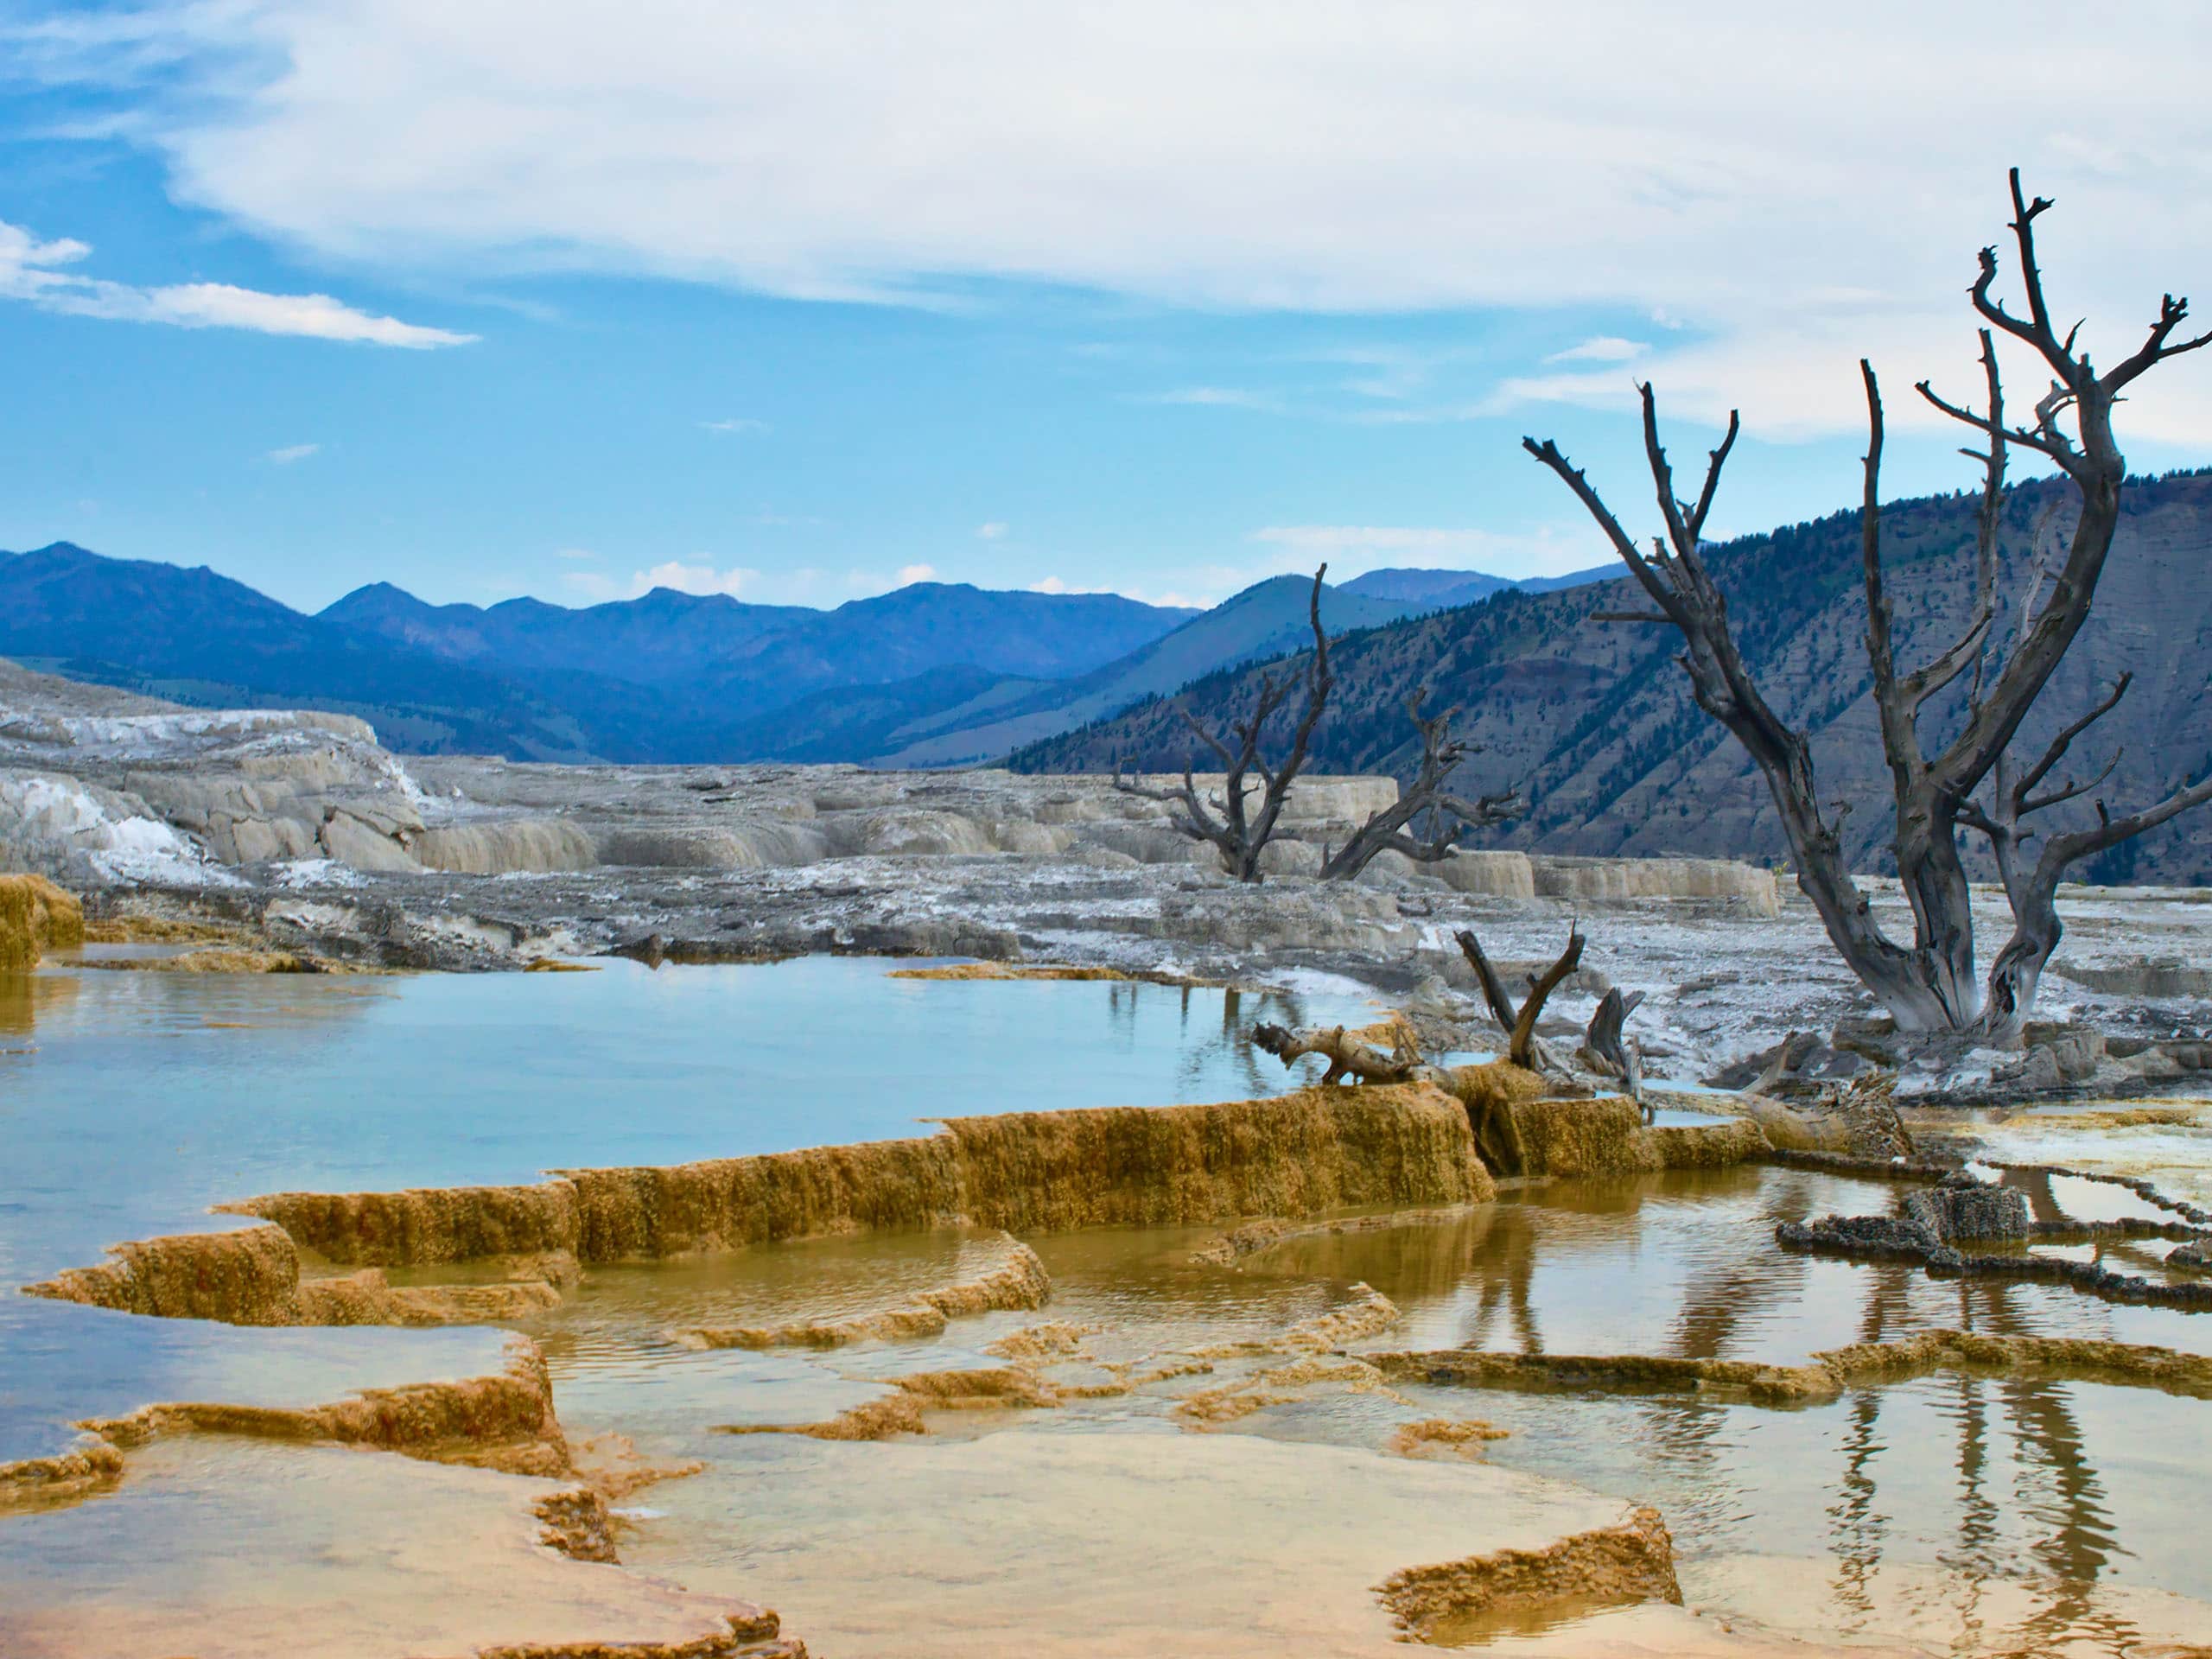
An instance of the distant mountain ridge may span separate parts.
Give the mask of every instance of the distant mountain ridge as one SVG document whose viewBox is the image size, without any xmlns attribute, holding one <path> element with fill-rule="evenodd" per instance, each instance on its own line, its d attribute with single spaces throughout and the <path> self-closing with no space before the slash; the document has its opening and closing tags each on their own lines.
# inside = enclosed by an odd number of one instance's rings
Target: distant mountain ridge
<svg viewBox="0 0 2212 1659">
<path fill-rule="evenodd" d="M 1478 601 L 1501 591 L 1545 592 L 1611 579 L 1618 573 L 1612 567 L 1597 567 L 1553 577 L 1512 579 L 1472 572 L 1408 568 L 1387 568 L 1370 571 L 1343 584 L 1344 591 L 1370 597 L 1420 604 L 1428 608 L 1452 608 Z"/>
<path fill-rule="evenodd" d="M 1732 738 L 1690 702 L 1671 630 L 1593 622 L 1593 612 L 1650 609 L 1626 573 L 1549 592 L 1505 591 L 1474 606 L 1400 620 L 1345 638 L 1332 650 L 1337 696 L 1317 733 L 1313 764 L 1324 772 L 1411 771 L 1419 753 L 1402 700 L 1426 686 L 1432 708 L 1457 707 L 1454 731 L 1477 746 L 1459 778 L 1466 795 L 1520 785 L 1530 810 L 1484 842 L 1558 854 L 1784 855 L 1787 848 L 1762 779 Z M 2061 725 L 2083 713 L 2123 671 L 2135 675 L 2128 698 L 2075 747 L 2084 779 L 2119 748 L 2118 768 L 2097 794 L 2116 810 L 2146 804 L 2212 768 L 2212 592 L 2202 578 L 2212 556 L 2212 470 L 2129 481 L 2121 520 L 2091 617 L 2015 747 L 2032 758 Z M 1711 548 L 1707 558 L 1726 594 L 1741 650 L 1783 717 L 1810 733 L 1824 802 L 1849 802 L 1846 842 L 1860 868 L 1881 868 L 1890 825 L 1889 783 L 1869 695 L 1859 517 L 1854 510 Z M 1950 494 L 1885 505 L 1882 536 L 1901 663 L 1924 663 L 1960 632 L 1970 610 L 1974 499 Z M 1027 771 L 1102 770 L 1123 759 L 1147 768 L 1180 768 L 1193 746 L 1170 699 L 1159 699 L 1024 747 L 1009 763 Z M 2084 871 L 2085 879 L 2212 884 L 2212 814 L 2198 813 L 2122 847 Z M 2018 617 L 2037 517 L 2055 499 L 2063 527 L 2073 513 L 2071 486 L 2046 479 L 2018 486 L 2005 505 L 2003 618 Z M 1249 709 L 1257 680 L 1253 669 L 1229 667 L 1187 687 L 1187 701 L 1218 721 Z M 1928 734 L 1955 728 L 1963 682 L 1923 716 Z"/>
<path fill-rule="evenodd" d="M 480 751 L 522 760 L 698 762 L 757 759 L 864 761 L 898 767 L 993 761 L 1017 747 L 1105 717 L 1225 666 L 1295 652 L 1307 639 L 1308 579 L 1286 575 L 1259 582 L 1209 611 L 1151 606 L 1113 594 L 1063 594 L 926 582 L 824 610 L 657 589 L 638 598 L 573 609 L 523 597 L 492 605 L 432 605 L 388 582 L 369 583 L 309 616 L 209 569 L 111 558 L 64 543 L 0 558 L 0 652 L 48 671 L 202 705 L 317 707 L 362 715 L 401 752 Z M 1339 633 L 1513 590 L 1516 584 L 1476 572 L 1390 570 L 1324 589 L 1325 625 Z"/>
</svg>

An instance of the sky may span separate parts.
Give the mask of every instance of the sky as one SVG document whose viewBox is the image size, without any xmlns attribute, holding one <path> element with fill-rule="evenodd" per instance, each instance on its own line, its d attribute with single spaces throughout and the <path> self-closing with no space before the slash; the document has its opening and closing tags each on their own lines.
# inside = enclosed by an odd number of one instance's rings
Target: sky
<svg viewBox="0 0 2212 1659">
<path fill-rule="evenodd" d="M 1725 537 L 1835 511 L 1858 497 L 1861 353 L 1884 375 L 1892 496 L 1974 484 L 1961 439 L 1910 388 L 1974 392 L 1978 344 L 1965 297 L 1978 247 L 2005 238 L 2007 165 L 2059 205 L 2038 224 L 2050 289 L 2101 362 L 2133 349 L 2164 289 L 2212 289 L 2212 7 L 2145 1 L 2106 28 L 2075 6 L 1706 4 L 1691 25 L 1644 3 L 1241 3 L 633 0 L 618 10 L 578 0 L 220 0 L 134 7 L 0 3 L 0 548 L 69 540 L 111 555 L 208 565 L 306 609 L 381 579 L 438 602 L 626 598 L 656 585 L 821 606 L 930 578 L 1208 605 L 1269 574 L 1410 565 L 1546 575 L 1605 562 L 1598 533 L 1518 440 L 1555 436 L 1638 533 L 1657 527 L 1633 408 L 1638 379 L 1656 385 L 1677 465 L 1698 465 L 1732 406 L 1746 424 L 1708 531 Z M 2212 461 L 2212 365 L 2188 358 L 2144 381 L 2119 424 L 2138 472 Z M 2044 379 L 2008 359 L 2021 406 Z"/>
</svg>

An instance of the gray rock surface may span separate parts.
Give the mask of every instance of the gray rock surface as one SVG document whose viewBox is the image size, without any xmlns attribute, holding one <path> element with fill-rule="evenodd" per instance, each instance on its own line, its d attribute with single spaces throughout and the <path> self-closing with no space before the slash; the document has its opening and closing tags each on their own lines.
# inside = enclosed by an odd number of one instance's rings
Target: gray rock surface
<svg viewBox="0 0 2212 1659">
<path fill-rule="evenodd" d="M 660 945 L 664 960 L 760 957 L 816 950 L 1016 957 L 1272 982 L 1321 972 L 1397 995 L 1428 982 L 1463 1007 L 1474 981 L 1452 934 L 1471 925 L 1513 976 L 1551 963 L 1577 915 L 1590 941 L 1582 969 L 1555 995 L 1547 1014 L 1571 1038 L 1611 984 L 1653 994 L 1633 1022 L 1652 1079 L 1758 1077 L 1784 1036 L 1802 1033 L 1796 1068 L 1812 1092 L 1909 1058 L 1829 947 L 1809 906 L 1763 869 L 1702 860 L 1550 860 L 1481 849 L 1428 867 L 1392 856 L 1354 885 L 1315 880 L 1321 850 L 1395 789 L 1388 779 L 1301 779 L 1263 886 L 1243 887 L 1222 876 L 1209 849 L 1170 829 L 1166 808 L 1094 776 L 1023 777 L 997 771 L 877 773 L 844 766 L 563 767 L 454 756 L 395 760 L 356 720 L 315 713 L 209 714 L 0 668 L 0 857 L 101 895 L 155 889 L 263 925 L 283 941 L 365 960 L 445 968 L 511 968 L 531 958 Z M 2212 1005 L 2098 992 L 2052 975 L 2043 1005 L 2054 1031 L 2093 1028 L 2119 1039 L 2089 1077 L 2136 1084 L 2212 1068 Z M 2097 965 L 2210 957 L 2207 912 L 2161 896 L 2103 892 L 2068 902 L 2067 959 Z M 1964 1050 L 1928 1061 L 1901 1091 L 1989 1080 L 2029 1056 Z M 1877 916 L 1896 933 L 1910 926 L 1894 883 L 1867 882 Z M 2001 895 L 1976 895 L 1985 933 L 2002 936 Z M 2084 1058 L 2062 1048 L 2033 1063 L 2064 1080 Z"/>
</svg>

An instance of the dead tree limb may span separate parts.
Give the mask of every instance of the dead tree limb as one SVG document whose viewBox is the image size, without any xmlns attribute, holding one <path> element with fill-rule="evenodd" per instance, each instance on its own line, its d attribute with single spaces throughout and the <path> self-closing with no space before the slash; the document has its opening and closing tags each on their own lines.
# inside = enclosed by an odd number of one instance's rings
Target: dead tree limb
<svg viewBox="0 0 2212 1659">
<path fill-rule="evenodd" d="M 1343 1027 L 1292 1029 L 1269 1023 L 1255 1025 L 1251 1035 L 1254 1045 L 1289 1065 L 1301 1056 L 1319 1055 L 1329 1062 L 1320 1082 L 1324 1084 L 1339 1084 L 1347 1074 L 1361 1083 L 1403 1083 L 1426 1067 L 1419 1051 L 1406 1040 L 1402 1029 L 1391 1050 L 1386 1051 L 1352 1034 Z"/>
<path fill-rule="evenodd" d="M 1244 883 L 1260 882 L 1259 855 L 1274 835 L 1289 790 L 1306 762 L 1314 729 L 1325 709 L 1334 683 L 1319 610 L 1325 563 L 1314 574 L 1308 617 L 1314 643 L 1303 677 L 1306 702 L 1285 760 L 1271 766 L 1262 749 L 1266 723 L 1289 699 L 1300 683 L 1294 674 L 1262 673 L 1251 715 L 1229 724 L 1232 745 L 1179 702 L 1177 710 L 1193 734 L 1212 751 L 1225 769 L 1222 793 L 1208 801 L 1195 785 L 1195 757 L 1187 763 L 1180 784 L 1162 789 L 1142 785 L 1117 763 L 1115 783 L 1117 791 L 1172 804 L 1171 824 L 1179 834 L 1215 846 L 1225 871 Z M 1250 772 L 1258 772 L 1262 785 L 1257 813 L 1249 810 Z"/>
<path fill-rule="evenodd" d="M 1549 995 L 1578 968 L 1586 941 L 1577 925 L 1571 925 L 1569 940 L 1559 957 L 1540 975 L 1530 975 L 1528 996 L 1517 1009 L 1471 931 L 1461 930 L 1454 935 L 1476 974 L 1493 1016 L 1509 1033 L 1507 1059 L 1528 1070 L 1555 1070 L 1535 1036 L 1537 1022 Z"/>
<path fill-rule="evenodd" d="M 1414 779 L 1402 788 L 1397 801 L 1370 816 L 1343 847 L 1325 859 L 1319 874 L 1325 880 L 1350 880 L 1384 850 L 1396 851 L 1418 862 L 1437 862 L 1456 855 L 1459 838 L 1469 831 L 1506 821 L 1524 809 L 1518 788 L 1469 800 L 1448 791 L 1449 779 L 1470 751 L 1465 742 L 1452 738 L 1449 727 L 1456 709 L 1425 716 L 1423 708 L 1427 694 L 1425 687 L 1409 696 L 1405 709 L 1422 739 L 1422 758 Z M 1427 839 L 1406 833 L 1408 826 L 1424 811 L 1429 815 Z"/>
<path fill-rule="evenodd" d="M 1883 582 L 1878 483 L 1884 429 L 1879 388 L 1870 364 L 1860 365 L 1870 417 L 1861 520 L 1869 662 L 1894 800 L 1893 852 L 1915 927 L 1910 947 L 1889 938 L 1851 874 L 1840 815 L 1822 810 L 1808 740 L 1768 702 L 1732 638 L 1725 597 L 1702 558 L 1701 531 L 1740 424 L 1733 413 L 1694 504 L 1680 499 L 1660 438 L 1653 388 L 1641 388 L 1646 455 L 1665 531 L 1646 557 L 1592 485 L 1552 442 L 1522 442 L 1577 497 L 1686 647 L 1679 658 L 1697 705 L 1735 735 L 1766 779 L 1803 889 L 1845 962 L 1907 1031 L 1950 1030 L 2012 1041 L 2031 1009 L 2042 968 L 2062 932 L 2050 898 L 2066 864 L 2127 839 L 2212 798 L 2212 780 L 2183 785 L 2147 810 L 2118 818 L 2100 808 L 2098 827 L 2050 838 L 2033 872 L 2018 871 L 2008 883 L 2016 927 L 1983 983 L 1977 982 L 1970 890 L 1958 843 L 1961 827 L 2002 826 L 2011 779 L 1989 809 L 1973 805 L 1975 792 L 1996 769 L 2087 619 L 2118 524 L 2126 467 L 2110 423 L 2124 388 L 2159 363 L 2212 344 L 2212 332 L 2182 337 L 2188 302 L 2166 295 L 2140 348 L 2101 377 L 2076 346 L 2079 326 L 2061 339 L 2052 324 L 2034 240 L 2033 223 L 2052 203 L 2024 195 L 2017 168 L 2011 175 L 2013 237 L 2029 314 L 2015 317 L 1992 293 L 1999 266 L 1994 248 L 1984 248 L 1970 300 L 1980 320 L 1986 407 L 1980 411 L 1943 399 L 1923 380 L 1916 388 L 1932 406 L 1982 434 L 1985 484 L 1975 540 L 1975 601 L 1959 638 L 1921 669 L 1900 671 L 1891 651 L 1891 601 Z M 2064 557 L 1993 672 L 1989 658 L 2007 447 L 2015 443 L 2050 458 L 2076 487 L 2080 509 Z M 2030 425 L 2007 417 L 1993 343 L 2000 331 L 2035 349 L 2054 378 Z M 1974 666 L 1964 722 L 1937 754 L 1923 752 L 1916 722 L 1923 706 Z"/>
</svg>

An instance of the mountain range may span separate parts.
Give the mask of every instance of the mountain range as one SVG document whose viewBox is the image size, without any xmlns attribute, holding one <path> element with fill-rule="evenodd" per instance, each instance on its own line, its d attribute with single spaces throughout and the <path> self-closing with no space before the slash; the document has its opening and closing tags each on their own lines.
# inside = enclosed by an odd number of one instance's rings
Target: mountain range
<svg viewBox="0 0 2212 1659">
<path fill-rule="evenodd" d="M 310 616 L 207 569 L 111 558 L 60 543 L 0 558 L 0 652 L 46 670 L 201 705 L 321 707 L 363 715 L 400 752 L 472 752 L 547 761 L 702 762 L 770 759 L 924 766 L 976 761 L 1120 710 L 1224 666 L 1295 650 L 1306 637 L 1306 580 L 1275 577 L 1207 611 L 1148 605 L 1111 594 L 1066 594 L 925 582 L 824 611 L 656 589 L 637 599 L 573 609 L 524 598 L 489 606 L 429 604 L 386 582 L 363 587 Z M 1332 631 L 1367 627 L 1510 589 L 1516 584 L 1476 572 L 1381 570 L 1324 593 L 1324 619 Z"/>
<path fill-rule="evenodd" d="M 1651 609 L 1630 578 L 1611 577 L 1543 594 L 1521 591 L 1350 634 L 1332 649 L 1337 688 L 1311 763 L 1321 772 L 1413 772 L 1420 746 L 1402 705 L 1424 686 L 1433 709 L 1456 708 L 1453 731 L 1478 746 L 1458 776 L 1463 794 L 1521 787 L 1529 810 L 1485 842 L 1558 854 L 1783 855 L 1786 847 L 1764 782 L 1733 739 L 1691 702 L 1671 628 L 1597 622 L 1595 613 Z M 2212 765 L 2212 470 L 2133 480 L 2091 616 L 2024 729 L 2017 747 L 2032 760 L 2059 727 L 2083 714 L 2124 671 L 2134 676 L 2127 698 L 2076 745 L 2071 773 L 2088 779 L 2118 749 L 2113 776 L 2069 810 L 2087 817 L 2101 798 L 2116 811 L 2150 803 Z M 1809 734 L 1824 802 L 1849 804 L 1842 833 L 1859 868 L 1880 869 L 1888 857 L 1889 783 L 1870 695 L 1859 514 L 1854 510 L 1707 549 L 1745 658 L 1779 713 Z M 1882 535 L 1901 664 L 1925 662 L 1958 635 L 1970 610 L 1975 497 L 1949 494 L 1886 505 Z M 1251 708 L 1257 671 L 1231 665 L 1166 697 L 1024 747 L 1009 764 L 1035 772 L 1106 769 L 1124 760 L 1147 769 L 1181 769 L 1194 747 L 1176 702 L 1224 721 Z M 2212 884 L 2212 810 L 2119 847 L 2082 873 L 2087 880 Z M 2000 617 L 2009 635 L 2030 581 L 2036 524 L 2048 505 L 2062 535 L 2072 520 L 2071 486 L 2048 480 L 2015 487 L 2004 509 Z M 1964 682 L 1923 710 L 1923 745 L 1934 749 L 1962 718 Z M 1278 718 L 1279 741 L 1295 709 Z"/>
</svg>

